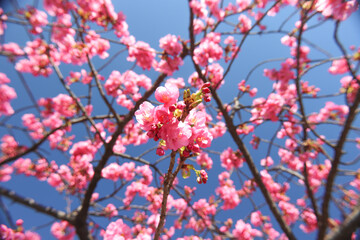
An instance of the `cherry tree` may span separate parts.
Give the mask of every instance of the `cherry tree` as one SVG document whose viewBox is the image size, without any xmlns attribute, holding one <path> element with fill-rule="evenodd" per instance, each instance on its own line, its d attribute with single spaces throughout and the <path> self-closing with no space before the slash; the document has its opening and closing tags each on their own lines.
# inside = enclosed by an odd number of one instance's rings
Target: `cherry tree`
<svg viewBox="0 0 360 240">
<path fill-rule="evenodd" d="M 41 239 L 40 232 L 47 232 L 57 239 L 257 239 L 355 239 L 360 219 L 360 167 L 359 160 L 360 136 L 359 115 L 360 92 L 360 43 L 348 37 L 343 28 L 358 8 L 356 0 L 256 0 L 198 0 L 180 1 L 188 11 L 179 21 L 186 22 L 185 34 L 170 32 L 160 37 L 156 45 L 134 35 L 119 4 L 108 0 L 50 0 L 23 2 L 14 0 L 0 10 L 0 53 L 1 57 L 0 90 L 0 125 L 1 129 L 0 182 L 1 207 L 7 223 L 0 225 L 0 239 Z M 24 206 L 35 215 L 46 215 L 46 224 L 22 215 L 16 219 L 12 218 L 19 206 Z M 272 55 L 274 41 L 281 47 L 280 55 Z M 256 59 L 256 64 L 249 66 L 248 59 Z M 256 49 L 250 47 L 252 41 L 256 41 Z M 313 37 L 320 32 L 325 35 Z"/>
</svg>

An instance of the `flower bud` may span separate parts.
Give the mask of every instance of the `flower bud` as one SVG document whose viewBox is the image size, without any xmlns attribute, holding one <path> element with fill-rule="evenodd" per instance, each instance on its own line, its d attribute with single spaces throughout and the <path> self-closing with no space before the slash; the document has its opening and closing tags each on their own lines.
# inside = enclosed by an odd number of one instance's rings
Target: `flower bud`
<svg viewBox="0 0 360 240">
<path fill-rule="evenodd" d="M 207 94 L 211 92 L 209 88 L 203 88 L 202 91 L 203 93 Z"/>
<path fill-rule="evenodd" d="M 169 108 L 170 113 L 171 112 L 174 112 L 176 109 L 177 108 L 173 105 L 172 104 Z"/>
<path fill-rule="evenodd" d="M 157 148 L 156 153 L 158 156 L 162 156 L 166 153 L 165 152 L 162 148 L 158 147 L 160 148 Z"/>
<path fill-rule="evenodd" d="M 210 82 L 207 82 L 203 84 L 201 88 L 204 89 L 205 88 L 209 88 L 211 84 Z"/>
</svg>

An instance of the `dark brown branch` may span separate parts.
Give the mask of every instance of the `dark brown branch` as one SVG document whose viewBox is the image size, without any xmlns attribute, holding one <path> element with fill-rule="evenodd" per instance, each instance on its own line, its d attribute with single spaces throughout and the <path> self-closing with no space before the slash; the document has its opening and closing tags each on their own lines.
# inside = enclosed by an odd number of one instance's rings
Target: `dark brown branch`
<svg viewBox="0 0 360 240">
<path fill-rule="evenodd" d="M 15 202 L 19 203 L 34 210 L 42 213 L 60 220 L 64 220 L 69 222 L 69 223 L 73 224 L 73 220 L 74 220 L 72 216 L 62 211 L 54 209 L 54 208 L 37 203 L 36 202 L 35 200 L 30 198 L 26 198 L 17 194 L 13 191 L 7 189 L 1 186 L 0 187 L 0 195 L 2 195 L 10 199 Z"/>
<path fill-rule="evenodd" d="M 328 240 L 343 240 L 344 238 L 344 233 L 352 233 L 359 227 L 360 217 L 360 207 L 359 205 L 354 208 L 354 209 L 348 217 L 347 217 L 343 223 L 338 226 L 327 235 L 326 235 L 325 239 Z"/>
<path fill-rule="evenodd" d="M 327 180 L 323 199 L 324 199 L 322 206 L 322 217 L 320 218 L 318 236 L 318 240 L 324 239 L 328 225 L 329 212 L 329 208 L 332 192 L 332 188 L 338 171 L 338 167 L 340 163 L 341 157 L 343 153 L 343 148 L 347 137 L 351 129 L 351 126 L 356 116 L 356 111 L 359 105 L 360 101 L 360 91 L 358 91 L 355 99 L 353 105 L 349 108 L 349 112 L 345 122 L 339 138 L 335 147 L 335 151 L 331 169 L 330 170 Z M 339 26 L 339 21 L 335 25 L 334 37 L 335 41 L 342 51 L 343 55 L 346 56 L 346 53 L 339 40 L 337 35 Z M 351 66 L 348 64 L 349 69 L 355 80 L 356 78 L 353 72 Z"/>
<path fill-rule="evenodd" d="M 154 239 L 157 240 L 160 238 L 161 231 L 163 230 L 164 223 L 165 223 L 167 204 L 167 199 L 170 192 L 170 190 L 176 175 L 174 177 L 172 171 L 175 164 L 175 161 L 176 151 L 172 151 L 171 155 L 170 160 L 169 168 L 164 180 L 163 195 L 161 207 L 161 211 L 159 223 L 156 229 Z"/>
</svg>

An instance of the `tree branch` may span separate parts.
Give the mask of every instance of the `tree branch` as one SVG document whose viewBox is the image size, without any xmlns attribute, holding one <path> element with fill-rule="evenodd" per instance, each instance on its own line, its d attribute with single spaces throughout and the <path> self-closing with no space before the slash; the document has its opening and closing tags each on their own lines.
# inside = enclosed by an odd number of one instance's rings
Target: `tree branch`
<svg viewBox="0 0 360 240">
<path fill-rule="evenodd" d="M 57 210 L 51 207 L 42 205 L 37 203 L 34 199 L 30 198 L 26 198 L 17 194 L 13 191 L 11 191 L 1 186 L 0 187 L 0 195 L 2 195 L 16 202 L 21 204 L 34 210 L 42 213 L 60 220 L 64 220 L 67 221 L 72 224 L 74 219 L 72 215 L 67 214 L 63 211 Z"/>
</svg>

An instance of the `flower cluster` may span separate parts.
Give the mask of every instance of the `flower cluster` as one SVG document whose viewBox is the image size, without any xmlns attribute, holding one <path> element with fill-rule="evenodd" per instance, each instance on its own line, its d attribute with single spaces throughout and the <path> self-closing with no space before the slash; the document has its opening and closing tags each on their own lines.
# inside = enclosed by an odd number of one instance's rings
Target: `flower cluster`
<svg viewBox="0 0 360 240">
<path fill-rule="evenodd" d="M 14 113 L 14 111 L 9 102 L 13 99 L 17 97 L 17 95 L 15 91 L 12 87 L 10 87 L 5 83 L 10 83 L 10 81 L 4 73 L 0 73 L 0 117 L 2 114 L 6 115 L 10 115 Z"/>
<path fill-rule="evenodd" d="M 24 232 L 23 221 L 24 220 L 19 219 L 16 222 L 16 226 L 18 227 L 14 230 L 10 228 L 3 224 L 0 225 L 0 239 L 12 239 L 31 240 L 39 240 L 41 239 L 39 235 L 36 233 L 29 231 Z"/>
<path fill-rule="evenodd" d="M 186 157 L 190 156 L 190 152 L 199 153 L 201 148 L 209 147 L 213 138 L 206 125 L 206 118 L 204 113 L 200 111 L 195 111 L 195 107 L 199 105 L 203 101 L 201 100 L 209 101 L 209 84 L 205 84 L 198 92 L 191 94 L 189 90 L 185 90 L 184 95 L 184 101 L 178 101 L 179 93 L 178 87 L 170 83 L 166 83 L 164 88 L 163 86 L 156 88 L 155 96 L 158 101 L 163 104 L 155 107 L 149 102 L 145 102 L 140 105 L 140 109 L 135 112 L 136 118 L 143 130 L 147 131 L 147 135 L 156 141 L 161 139 L 157 153 L 159 155 L 164 155 L 164 150 L 169 149 L 176 151 L 180 149 L 182 156 Z"/>
</svg>

